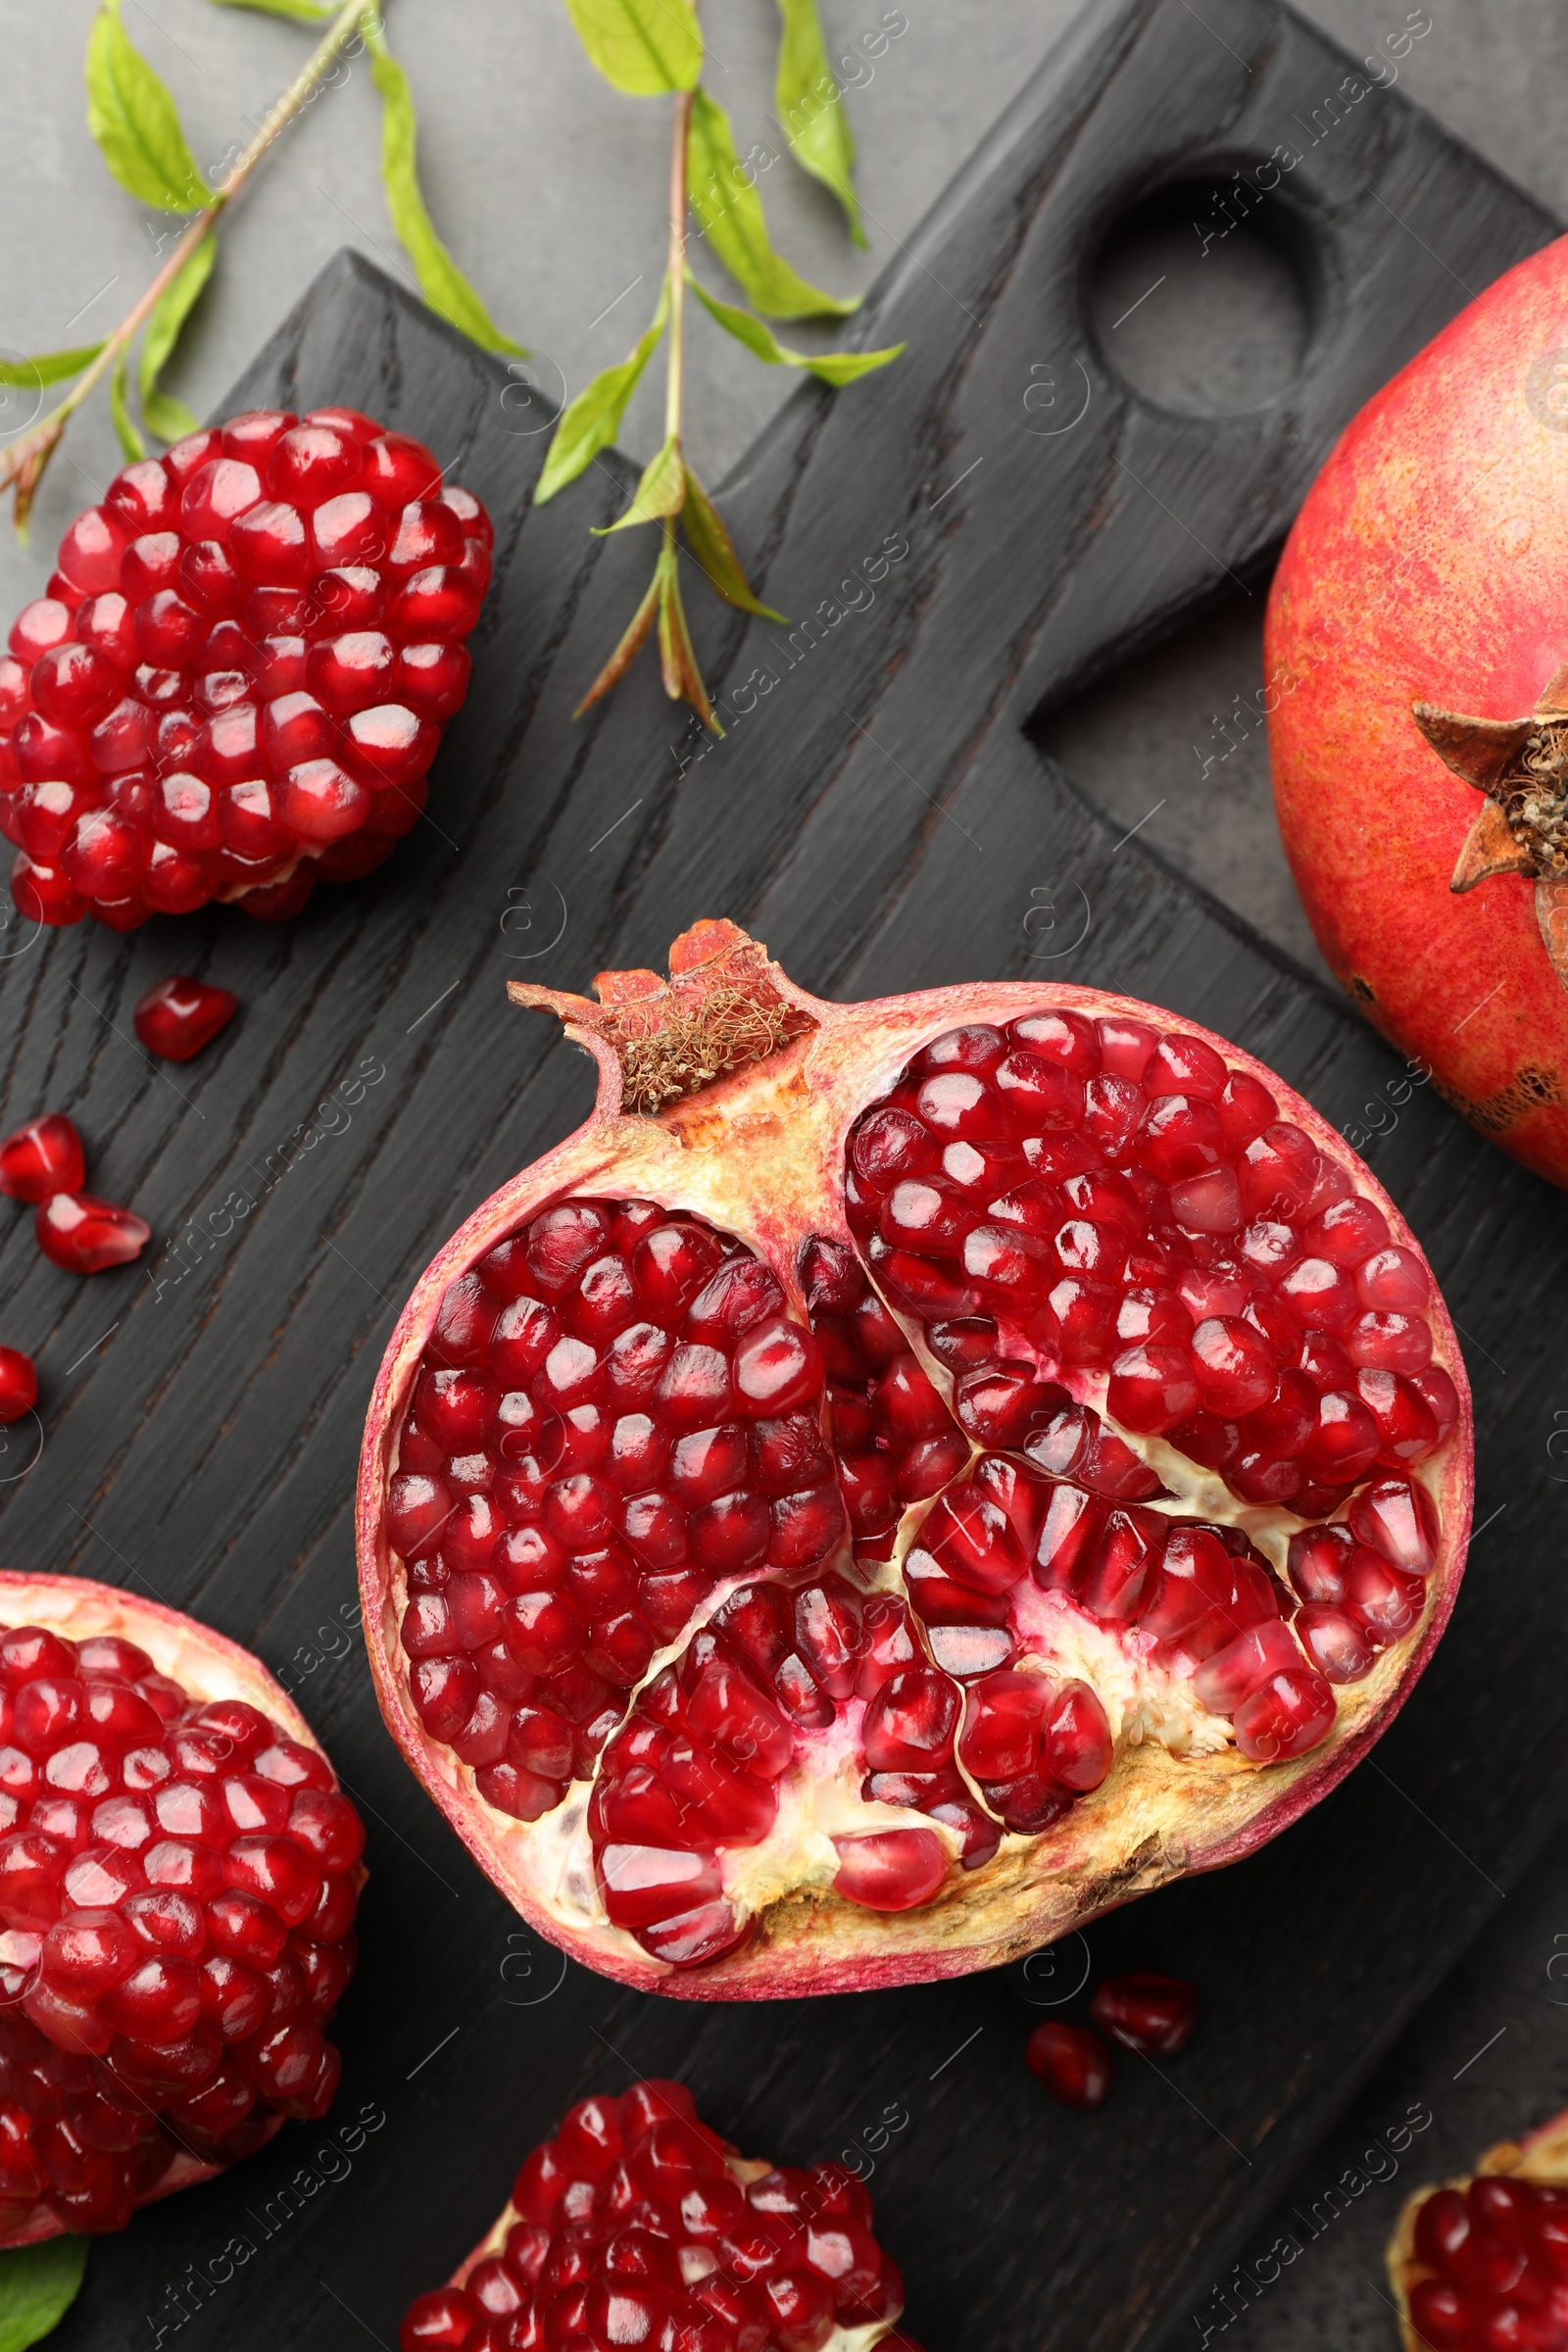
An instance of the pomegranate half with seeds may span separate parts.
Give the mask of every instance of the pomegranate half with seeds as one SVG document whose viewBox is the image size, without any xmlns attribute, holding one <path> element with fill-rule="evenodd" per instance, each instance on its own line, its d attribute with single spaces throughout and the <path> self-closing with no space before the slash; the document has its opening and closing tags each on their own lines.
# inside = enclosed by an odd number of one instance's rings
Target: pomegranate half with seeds
<svg viewBox="0 0 1568 2352">
<path fill-rule="evenodd" d="M 304 1720 L 254 1656 L 175 1611 L 82 1579 L 0 1573 L 0 2247 L 69 2231 L 100 2232 L 124 2227 L 135 2207 L 211 2176 L 269 2140 L 286 2119 L 323 2116 L 336 2090 L 341 2061 L 323 2032 L 352 1974 L 364 1830 Z"/>
<path fill-rule="evenodd" d="M 1568 2114 L 1560 2114 L 1518 2142 L 1501 2142 L 1482 2154 L 1474 2177 L 1417 2190 L 1406 2202 L 1386 2255 L 1406 2352 L 1494 2352 L 1498 2346 L 1532 2347 L 1532 2352 L 1561 2352 L 1568 2344 Z"/>
<path fill-rule="evenodd" d="M 429 764 L 469 680 L 468 638 L 491 573 L 492 523 L 470 492 L 443 484 L 441 465 L 423 445 L 351 409 L 248 412 L 125 466 L 64 534 L 46 592 L 19 614 L 0 660 L 0 834 L 19 848 L 10 887 L 21 911 L 45 925 L 75 924 L 86 912 L 116 931 L 221 899 L 269 921 L 297 914 L 318 882 L 358 880 L 383 862 L 424 810 Z"/>
<path fill-rule="evenodd" d="M 730 923 L 707 922 L 675 943 L 668 984 L 646 972 L 601 975 L 599 1003 L 514 986 L 517 1002 L 554 1010 L 601 1064 L 594 1116 L 472 1215 L 419 1281 L 380 1368 L 363 1455 L 358 1527 L 368 1643 L 386 1720 L 436 1801 L 517 1909 L 574 1955 L 630 1984 L 720 1999 L 913 1981 L 997 1965 L 1147 1887 L 1246 1854 L 1339 1780 L 1401 1702 L 1447 1616 L 1462 1560 L 1470 1498 L 1470 1411 L 1454 1338 L 1425 1262 L 1394 1205 L 1312 1108 L 1239 1050 L 1153 1009 L 1093 990 L 978 984 L 844 1006 L 806 996 Z"/>
<path fill-rule="evenodd" d="M 418 2296 L 402 2323 L 401 2352 L 530 2352 L 570 2341 L 582 2352 L 637 2346 L 692 2352 L 920 2352 L 895 2325 L 904 2303 L 903 2276 L 872 2235 L 873 2204 L 861 2181 L 844 2166 L 824 2161 L 803 2171 L 747 2159 L 699 2120 L 691 2092 L 678 2082 L 650 2078 L 617 2097 L 589 2097 L 568 2112 L 557 2136 L 534 2148 L 520 2167 L 507 2208 L 447 2285 Z"/>
</svg>

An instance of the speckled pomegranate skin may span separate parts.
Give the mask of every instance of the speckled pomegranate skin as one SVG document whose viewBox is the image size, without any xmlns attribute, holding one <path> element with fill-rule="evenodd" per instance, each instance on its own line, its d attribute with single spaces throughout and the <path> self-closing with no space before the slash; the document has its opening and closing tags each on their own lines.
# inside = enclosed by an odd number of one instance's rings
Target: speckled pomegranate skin
<svg viewBox="0 0 1568 2352">
<path fill-rule="evenodd" d="M 1455 896 L 1449 877 L 1483 800 L 1425 742 L 1410 713 L 1414 702 L 1497 720 L 1527 714 L 1568 657 L 1568 238 L 1519 264 L 1470 305 L 1361 411 L 1341 438 L 1302 507 L 1276 572 L 1266 624 L 1264 693 L 1278 815 L 1294 875 L 1324 956 L 1360 1009 L 1404 1054 L 1428 1063 L 1444 1096 L 1505 1150 L 1555 1184 L 1568 1184 L 1568 996 L 1542 945 L 1529 877 L 1505 873 Z"/>
</svg>

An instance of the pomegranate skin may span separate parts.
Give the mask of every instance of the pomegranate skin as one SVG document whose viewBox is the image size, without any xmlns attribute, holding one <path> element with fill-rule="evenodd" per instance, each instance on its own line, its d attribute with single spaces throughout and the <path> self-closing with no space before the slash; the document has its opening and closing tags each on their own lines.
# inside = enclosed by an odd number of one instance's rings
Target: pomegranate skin
<svg viewBox="0 0 1568 2352">
<path fill-rule="evenodd" d="M 638 1947 L 630 1907 L 624 1933 L 566 1880 L 570 1811 L 508 1817 L 479 1792 L 474 1771 L 496 1772 L 475 1706 L 471 1763 L 422 1725 L 413 1699 L 405 1633 L 450 1613 L 426 1571 L 448 1497 L 422 1458 L 398 1469 L 417 1385 L 439 1363 L 460 1384 L 488 1345 L 465 1326 L 479 1260 L 521 1250 L 521 1227 L 571 1202 L 652 1202 L 732 1237 L 765 1265 L 799 1324 L 808 1322 L 800 1251 L 815 1236 L 854 1255 L 844 1174 L 850 1130 L 931 1041 L 953 1048 L 953 1077 L 933 1080 L 932 1115 L 969 1121 L 963 1152 L 1007 1154 L 969 1116 L 964 1028 L 1049 1017 L 1104 1024 L 1108 1052 L 1145 1059 L 1171 1015 L 1100 990 L 984 982 L 846 1005 L 802 992 L 732 923 L 695 925 L 671 950 L 671 983 L 646 972 L 600 975 L 600 1002 L 514 986 L 516 1002 L 555 1012 L 600 1066 L 599 1102 L 583 1127 L 502 1188 L 469 1218 L 421 1276 L 387 1347 L 368 1416 L 356 1513 L 367 1647 L 384 1718 L 413 1770 L 487 1874 L 531 1925 L 581 1962 L 631 1985 L 693 1999 L 777 1998 L 937 1980 L 1005 1963 L 1169 1880 L 1242 1859 L 1334 1788 L 1392 1720 L 1442 1635 L 1461 1573 L 1471 1495 L 1470 1418 L 1462 1362 L 1440 1298 L 1429 1306 L 1435 1359 L 1453 1383 L 1452 1437 L 1421 1467 L 1442 1529 L 1425 1616 L 1384 1651 L 1368 1680 L 1336 1689 L 1336 1719 L 1309 1750 L 1257 1764 L 1225 1746 L 1179 1758 L 1155 1741 L 1126 1744 L 1090 1796 L 1026 1776 L 1017 1784 L 1019 1841 L 993 1843 L 909 1910 L 877 1913 L 835 1894 L 831 1857 L 808 1884 L 797 1873 L 751 1903 L 744 1935 L 719 1933 L 728 1914 L 705 1866 L 684 1870 L 692 1907 L 670 1926 L 705 1943 L 701 1966 Z M 1270 1197 L 1289 1181 L 1288 1137 L 1331 1159 L 1386 1225 L 1392 1250 L 1417 1250 L 1400 1212 L 1309 1103 L 1233 1044 L 1182 1022 L 1193 1054 L 1218 1056 L 1240 1088 L 1263 1089 L 1286 1122 L 1250 1173 Z M 662 1082 L 662 1022 L 739 999 L 768 1046 L 687 1093 Z M 976 1643 L 951 1670 L 963 1678 L 1004 1668 L 1008 1599 L 969 1587 L 956 1615 L 936 1605 L 955 1587 L 927 1558 L 921 1611 L 935 1663 Z M 670 1835 L 645 1812 L 635 1830 L 601 1823 L 628 1887 L 671 1871 Z M 464 1547 L 487 1537 L 495 1495 L 466 1490 L 454 1522 Z M 1138 1584 L 1139 1515 L 1095 1504 L 1096 1524 L 1122 1527 L 1129 1593 Z M 1043 1446 L 1079 1446 L 1086 1413 L 1055 1408 Z M 554 1592 L 524 1594 L 529 1642 L 557 1606 Z M 869 1794 L 907 1805 L 906 1762 Z M 939 1306 L 959 1364 L 966 1306 Z M 1173 1642 L 1193 1621 L 1174 1591 L 1167 1622 Z M 1150 1472 L 1122 1446 L 1107 1475 Z M 394 1503 L 407 1530 L 407 1561 L 388 1534 Z M 537 1345 L 569 1355 L 547 1316 Z M 518 1657 L 529 1672 L 555 1671 L 542 1649 Z M 924 1368 L 950 1394 L 954 1378 L 932 1354 Z M 548 1527 L 526 1533 L 537 1557 L 549 1557 Z M 1107 1119 L 1117 1115 L 1119 1078 L 1103 1092 Z M 481 1600 L 484 1575 L 464 1589 L 464 1606 Z M 1149 1483 L 1102 1490 L 1147 1496 Z M 908 1661 L 889 1649 L 887 1673 Z"/>
<path fill-rule="evenodd" d="M 1563 2286 L 1568 2268 L 1568 2111 L 1563 2111 L 1518 2140 L 1495 2143 L 1479 2157 L 1473 2175 L 1416 2188 L 1405 2201 L 1384 2256 L 1406 2352 L 1441 2352 L 1444 2345 L 1559 2343 L 1566 2311 Z M 1502 2257 L 1494 2276 L 1486 2256 Z M 1423 2211 L 1431 2204 L 1434 2211 L 1423 2228 Z"/>
<path fill-rule="evenodd" d="M 305 1718 L 257 1657 L 214 1630 L 156 1601 L 82 1578 L 0 1570 L 0 1627 L 34 1628 L 79 1645 L 95 1639 L 131 1644 L 150 1659 L 155 1672 L 206 1706 L 232 1700 L 259 1711 L 284 1739 L 326 1762 L 322 1748 Z M 15 2200 L 0 2199 L 0 2251 L 49 2238 L 75 2225 L 62 2222 L 40 2201 L 28 2200 L 30 2209 L 19 2215 Z M 150 2189 L 133 2197 L 136 2208 L 213 2178 L 227 2167 L 182 2147 Z M 266 2116 L 258 2106 L 252 2146 L 265 2145 L 287 2119 L 281 2107 Z M 348 1874 L 358 1894 L 368 1874 L 358 1862 Z"/>
<path fill-rule="evenodd" d="M 1568 281 L 1568 238 L 1518 264 L 1461 314 L 1361 410 L 1337 444 L 1298 514 L 1274 578 L 1265 629 L 1265 700 L 1278 817 L 1295 879 L 1324 956 L 1357 1006 L 1482 1132 L 1542 1176 L 1568 1186 L 1568 989 L 1544 948 L 1532 876 L 1503 870 L 1457 894 L 1449 886 L 1471 826 L 1491 802 L 1440 759 L 1411 715 L 1415 703 L 1494 721 L 1530 714 L 1568 658 L 1568 413 L 1557 412 L 1566 379 L 1553 368 Z"/>
</svg>

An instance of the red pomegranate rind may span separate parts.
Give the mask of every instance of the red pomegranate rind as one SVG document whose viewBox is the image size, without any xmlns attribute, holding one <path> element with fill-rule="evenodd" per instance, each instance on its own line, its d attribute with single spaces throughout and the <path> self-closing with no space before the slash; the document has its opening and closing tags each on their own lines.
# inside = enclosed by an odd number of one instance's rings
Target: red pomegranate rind
<svg viewBox="0 0 1568 2352">
<path fill-rule="evenodd" d="M 1224 1040 L 1104 993 L 1002 982 L 843 1006 L 806 997 L 731 925 L 706 924 L 675 945 L 671 974 L 603 975 L 600 1004 L 523 989 L 600 1061 L 600 1101 L 588 1124 L 485 1203 L 423 1276 L 388 1348 L 368 1421 L 358 1518 L 367 1634 L 383 1712 L 421 1779 L 495 1881 L 540 1929 L 605 1974 L 690 1997 L 742 1998 L 930 1979 L 999 1963 L 1168 1878 L 1239 1858 L 1335 1785 L 1400 1704 L 1449 1613 L 1469 1521 L 1469 1404 L 1453 1333 L 1398 1210 L 1308 1104 Z M 626 1329 L 658 1323 L 657 1351 L 701 1341 L 678 1327 L 691 1302 L 642 1291 L 635 1250 L 655 1232 L 707 1235 L 793 1377 L 788 1418 L 819 1516 L 798 1561 L 770 1555 L 780 1487 L 757 1476 L 760 1412 L 735 1411 L 734 1352 L 718 1351 L 710 1453 L 734 1479 L 729 1526 L 752 1533 L 725 1562 L 693 1559 L 689 1527 L 637 1502 L 635 1449 L 671 1434 L 618 1430 L 647 1400 L 612 1395 L 617 1334 L 589 1343 L 565 1327 L 618 1296 Z M 624 1601 L 657 1639 L 543 1724 L 505 1675 L 593 1674 L 565 1645 L 564 1539 L 582 1504 L 581 1542 L 625 1549 L 639 1572 Z M 525 1328 L 575 1356 L 606 1429 L 574 1425 L 603 1453 L 573 1494 L 544 1508 L 563 1451 L 516 1480 L 482 1453 L 505 1418 L 579 1409 L 526 1354 Z M 937 1167 L 929 1229 L 883 1229 L 900 1149 Z M 525 1627 L 564 1645 L 518 1651 L 489 1625 L 523 1597 L 497 1578 L 512 1553 L 537 1578 Z M 1083 1115 L 1094 1077 L 1118 1119 L 1092 1145 Z M 856 1166 L 868 1126 L 893 1120 L 887 1161 Z M 496 1585 L 427 1611 L 457 1570 Z M 463 1385 L 482 1374 L 477 1441 L 461 1429 Z M 664 1577 L 671 1614 L 657 1626 L 636 1587 Z M 492 1361 L 501 1315 L 514 1310 L 512 1365 Z M 1401 1362 L 1351 1364 L 1346 1335 Z M 657 1564 L 632 1552 L 631 1533 L 673 1546 Z M 557 1291 L 522 1279 L 532 1248 Z M 1154 1085 L 1184 1087 L 1185 1127 Z M 1089 1079 L 1049 1052 L 1096 1055 Z"/>
<path fill-rule="evenodd" d="M 1482 2154 L 1473 2177 L 1418 2189 L 1406 2200 L 1385 2255 L 1405 2352 L 1484 2352 L 1502 2344 L 1552 2346 L 1568 2338 L 1568 2114 L 1559 2114 L 1518 2142 L 1500 2142 Z"/>
<path fill-rule="evenodd" d="M 222 899 L 271 921 L 298 913 L 318 880 L 356 880 L 381 864 L 424 809 L 429 763 L 468 683 L 465 645 L 490 578 L 492 525 L 471 493 L 442 484 L 438 462 L 416 442 L 342 411 L 250 413 L 127 466 L 65 534 L 48 592 L 19 615 L 0 661 L 0 832 L 18 848 L 11 892 L 25 915 L 54 926 L 92 915 L 117 931 Z"/>
<path fill-rule="evenodd" d="M 836 2162 L 782 2169 L 745 2158 L 699 2120 L 692 2094 L 682 2084 L 652 2078 L 622 2095 L 585 2098 L 523 2162 L 504 2213 L 447 2284 L 417 2297 L 402 2323 L 401 2352 L 525 2352 L 542 2344 L 573 2342 L 586 2352 L 662 2343 L 709 2352 L 865 2352 L 889 2337 L 904 2303 L 902 2275 L 872 2234 L 872 2200 L 857 2178 Z M 901 2332 L 899 2352 L 919 2352 Z"/>
<path fill-rule="evenodd" d="M 0 1574 L 0 2246 L 122 2227 L 135 2207 L 210 2176 L 268 2140 L 287 2117 L 325 2114 L 340 2065 L 322 2031 L 354 1970 L 353 1917 L 363 1880 L 361 1826 L 302 1716 L 253 1656 L 172 1610 L 82 1579 Z"/>
</svg>

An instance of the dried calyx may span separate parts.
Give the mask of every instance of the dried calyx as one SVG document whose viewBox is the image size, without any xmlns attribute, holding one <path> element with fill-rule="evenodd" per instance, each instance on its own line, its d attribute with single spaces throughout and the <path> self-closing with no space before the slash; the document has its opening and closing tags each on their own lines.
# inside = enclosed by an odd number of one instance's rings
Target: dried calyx
<svg viewBox="0 0 1568 2352">
<path fill-rule="evenodd" d="M 1127 1892 L 1248 1850 L 1333 1784 L 1402 1697 L 1452 1602 L 1469 1499 L 1464 1376 L 1427 1267 L 1393 1204 L 1306 1103 L 1233 1046 L 1103 993 L 992 984 L 843 1007 L 806 997 L 730 924 L 704 923 L 675 944 L 668 984 L 648 973 L 602 977 L 599 1004 L 528 988 L 601 1062 L 601 1102 L 587 1126 L 488 1201 L 424 1276 L 389 1348 L 368 1425 L 359 1519 L 368 1632 L 384 1710 L 418 1773 L 508 1894 L 566 1948 L 627 1981 L 721 1998 L 955 1973 L 1029 1949 Z M 750 1047 L 690 1094 L 659 1074 L 741 996 L 757 1009 Z"/>
</svg>

